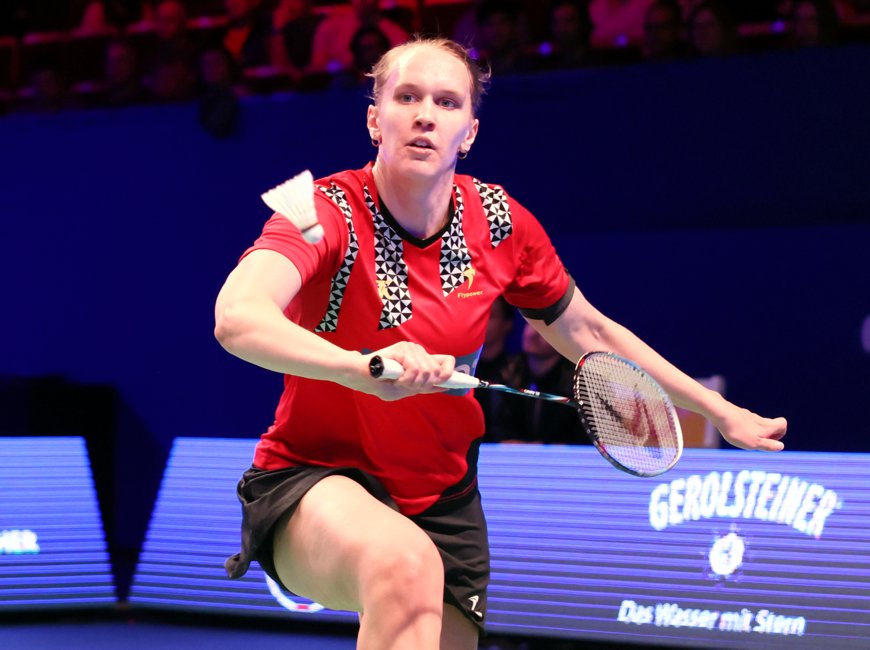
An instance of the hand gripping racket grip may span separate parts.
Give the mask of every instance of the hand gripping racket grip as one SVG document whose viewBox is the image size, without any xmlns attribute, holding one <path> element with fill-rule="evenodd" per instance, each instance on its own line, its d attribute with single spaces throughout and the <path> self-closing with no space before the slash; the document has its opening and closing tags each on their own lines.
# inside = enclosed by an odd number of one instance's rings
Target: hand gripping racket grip
<svg viewBox="0 0 870 650">
<path fill-rule="evenodd" d="M 378 379 L 385 380 L 396 379 L 401 376 L 404 370 L 403 366 L 398 362 L 392 359 L 384 358 L 376 355 L 371 358 L 369 365 L 369 369 L 372 376 Z M 479 387 L 480 381 L 476 378 L 463 372 L 453 372 L 451 377 L 446 381 L 437 386 L 450 389 L 473 389 Z"/>
</svg>

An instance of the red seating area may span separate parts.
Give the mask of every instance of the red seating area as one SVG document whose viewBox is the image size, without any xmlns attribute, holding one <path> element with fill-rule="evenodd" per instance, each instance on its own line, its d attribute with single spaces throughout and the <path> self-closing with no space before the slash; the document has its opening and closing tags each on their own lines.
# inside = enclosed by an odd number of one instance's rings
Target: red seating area
<svg viewBox="0 0 870 650">
<path fill-rule="evenodd" d="M 138 21 L 122 27 L 110 26 L 101 33 L 83 33 L 77 23 L 82 17 L 67 16 L 65 29 L 59 29 L 56 11 L 52 16 L 53 30 L 29 30 L 15 35 L 15 25 L 0 25 L 0 114 L 15 109 L 20 102 L 34 94 L 34 73 L 47 66 L 55 70 L 71 94 L 83 100 L 73 105 L 88 105 L 87 98 L 103 84 L 107 43 L 119 36 L 130 42 L 138 53 L 146 53 L 153 38 L 153 23 Z M 427 0 L 419 17 L 415 12 L 416 0 L 383 0 L 383 12 L 411 32 L 420 29 L 425 33 L 451 36 L 459 19 L 474 8 L 471 0 Z M 188 15 L 187 30 L 192 44 L 200 50 L 221 45 L 229 23 L 222 0 L 184 0 Z M 304 78 L 293 78 L 270 64 L 244 68 L 241 76 L 247 92 L 268 93 L 287 91 L 316 91 L 330 86 L 330 79 L 321 73 Z M 738 28 L 741 52 L 755 52 L 781 49 L 785 44 L 789 27 L 783 19 L 763 23 L 741 24 Z M 534 56 L 547 49 L 547 1 L 522 0 L 521 5 L 530 43 L 525 48 Z M 617 65 L 639 62 L 643 57 L 635 44 L 626 47 L 597 50 L 596 65 Z M 842 42 L 870 41 L 870 15 L 855 18 L 841 27 Z M 344 2 L 322 0 L 316 3 L 316 12 L 328 14 Z M 79 8 L 85 3 L 75 3 Z"/>
</svg>

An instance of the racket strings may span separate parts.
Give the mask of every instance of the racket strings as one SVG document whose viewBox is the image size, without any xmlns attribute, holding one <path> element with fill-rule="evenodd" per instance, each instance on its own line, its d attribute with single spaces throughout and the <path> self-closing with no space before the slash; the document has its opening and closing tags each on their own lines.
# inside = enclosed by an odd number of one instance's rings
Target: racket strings
<svg viewBox="0 0 870 650">
<path fill-rule="evenodd" d="M 575 372 L 574 390 L 581 414 L 590 432 L 605 452 L 621 465 L 632 471 L 643 474 L 655 474 L 671 466 L 680 455 L 682 447 L 681 436 L 673 409 L 664 393 L 637 368 L 612 355 L 600 354 L 586 360 Z"/>
</svg>

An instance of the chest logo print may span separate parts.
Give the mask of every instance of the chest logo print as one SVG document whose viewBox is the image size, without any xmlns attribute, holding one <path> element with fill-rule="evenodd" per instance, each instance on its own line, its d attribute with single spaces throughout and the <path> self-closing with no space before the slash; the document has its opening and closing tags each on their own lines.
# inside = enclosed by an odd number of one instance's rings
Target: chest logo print
<svg viewBox="0 0 870 650">
<path fill-rule="evenodd" d="M 385 299 L 389 297 L 390 291 L 388 287 L 389 281 L 388 279 L 376 279 L 376 282 L 378 290 L 378 294 L 381 299 Z"/>
<path fill-rule="evenodd" d="M 468 280 L 468 289 L 471 289 L 476 272 L 473 267 L 470 266 L 462 272 L 462 276 Z"/>
</svg>

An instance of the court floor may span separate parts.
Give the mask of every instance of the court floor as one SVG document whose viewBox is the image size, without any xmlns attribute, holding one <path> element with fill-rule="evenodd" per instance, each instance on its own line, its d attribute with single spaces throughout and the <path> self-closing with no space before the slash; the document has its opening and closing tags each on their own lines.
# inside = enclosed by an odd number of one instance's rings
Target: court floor
<svg viewBox="0 0 870 650">
<path fill-rule="evenodd" d="M 125 620 L 114 617 L 107 619 L 62 619 L 29 617 L 23 622 L 4 616 L 0 621 L 0 649 L 12 648 L 24 650 L 149 650 L 202 649 L 209 650 L 256 650 L 262 648 L 280 648 L 284 650 L 355 650 L 354 629 L 347 627 L 332 633 L 328 627 L 311 633 L 297 629 L 278 629 L 269 622 L 263 623 L 264 630 L 248 623 L 241 626 L 230 626 L 226 620 L 222 624 L 208 623 L 198 618 L 186 623 L 183 618 L 166 620 L 155 619 Z M 493 636 L 482 639 L 480 650 L 590 650 L 604 648 L 613 650 L 616 646 L 539 639 L 533 640 Z"/>
</svg>

